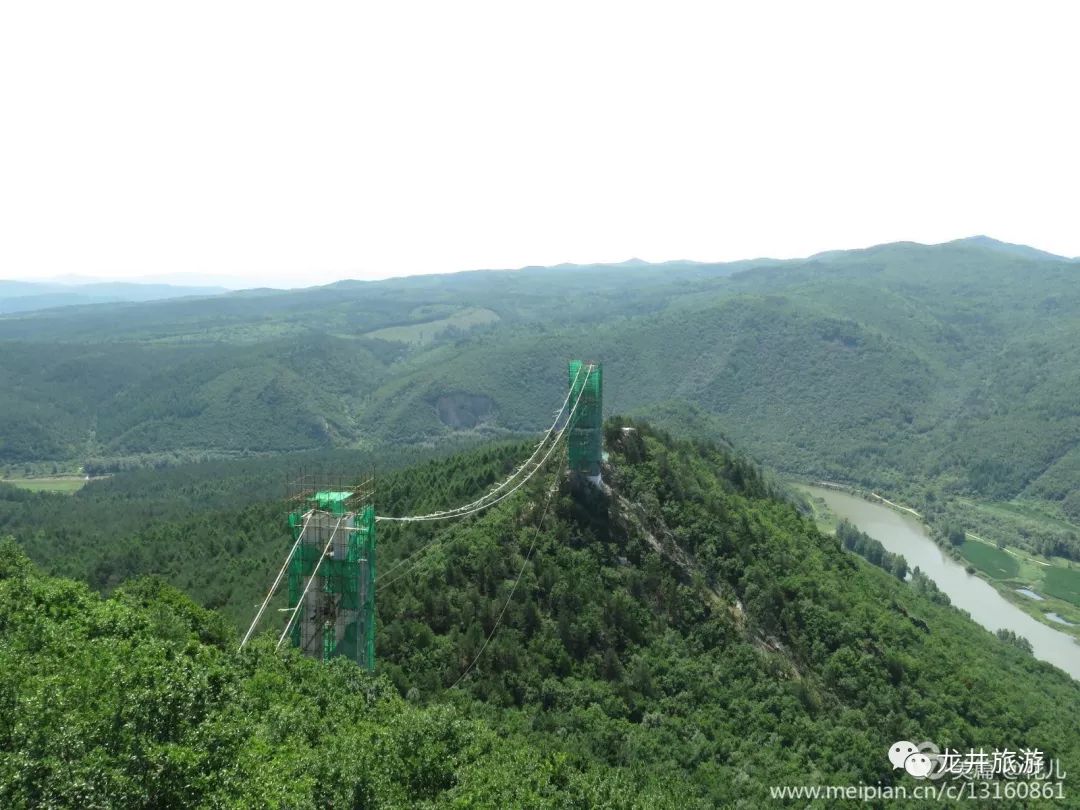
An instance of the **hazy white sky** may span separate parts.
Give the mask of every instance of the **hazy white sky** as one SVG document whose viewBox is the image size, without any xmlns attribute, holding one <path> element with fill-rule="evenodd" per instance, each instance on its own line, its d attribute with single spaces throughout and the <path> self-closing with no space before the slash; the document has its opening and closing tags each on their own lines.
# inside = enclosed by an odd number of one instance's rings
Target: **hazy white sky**
<svg viewBox="0 0 1080 810">
<path fill-rule="evenodd" d="M 345 2 L 33 2 L 0 5 L 0 277 L 226 275 L 254 284 L 298 284 L 477 268 L 594 261 L 787 257 L 903 239 L 934 242 L 980 233 L 1080 256 L 1080 12 L 1068 2 L 670 2 Z"/>
</svg>

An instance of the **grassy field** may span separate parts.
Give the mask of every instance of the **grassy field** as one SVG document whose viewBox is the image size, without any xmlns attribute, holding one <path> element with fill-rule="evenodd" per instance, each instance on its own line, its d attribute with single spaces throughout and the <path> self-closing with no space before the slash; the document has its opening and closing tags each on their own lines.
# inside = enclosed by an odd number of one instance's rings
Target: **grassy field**
<svg viewBox="0 0 1080 810">
<path fill-rule="evenodd" d="M 996 579 L 1010 579 L 1018 576 L 1020 567 L 1017 559 L 1004 551 L 993 546 L 969 539 L 964 542 L 960 549 L 961 555 L 978 568 Z"/>
<path fill-rule="evenodd" d="M 28 490 L 71 494 L 82 488 L 86 481 L 83 476 L 57 476 L 53 477 L 21 478 L 3 479 L 3 483 L 10 484 Z"/>
<path fill-rule="evenodd" d="M 430 344 L 445 328 L 454 327 L 465 330 L 472 327 L 496 322 L 500 320 L 499 315 L 490 309 L 475 307 L 468 307 L 444 318 L 406 325 L 387 327 L 367 333 L 367 337 L 418 345 Z"/>
<path fill-rule="evenodd" d="M 1021 518 L 1059 530 L 1066 531 L 1075 531 L 1079 527 L 1053 514 L 1044 504 L 1028 501 L 1005 501 L 987 502 L 975 501 L 968 499 L 959 499 L 965 503 L 992 515 L 1001 515 Z"/>
<path fill-rule="evenodd" d="M 815 496 L 812 490 L 804 483 L 794 480 L 786 482 L 806 498 L 806 504 L 812 509 L 815 523 L 820 531 L 827 534 L 834 534 L 837 528 L 838 520 L 836 516 L 821 499 Z"/>
<path fill-rule="evenodd" d="M 1044 561 L 1027 553 L 1011 549 L 1005 551 L 970 534 L 960 550 L 961 555 L 989 580 L 1005 598 L 1029 614 L 1060 630 L 1080 636 L 1080 570 L 1068 567 L 1068 562 L 1061 560 Z M 1073 626 L 1067 628 L 1046 618 L 1046 613 L 1056 613 Z M 1038 594 L 1042 598 L 1037 600 L 1019 593 L 1018 588 L 1026 588 Z"/>
<path fill-rule="evenodd" d="M 1080 570 L 1063 568 L 1055 566 L 1046 570 L 1044 575 L 1042 587 L 1047 594 L 1080 606 Z"/>
</svg>

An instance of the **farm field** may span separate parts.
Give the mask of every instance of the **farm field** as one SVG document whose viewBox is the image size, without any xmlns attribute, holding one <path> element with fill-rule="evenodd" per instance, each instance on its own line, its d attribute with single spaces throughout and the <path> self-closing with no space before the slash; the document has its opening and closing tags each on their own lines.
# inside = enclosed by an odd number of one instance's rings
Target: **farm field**
<svg viewBox="0 0 1080 810">
<path fill-rule="evenodd" d="M 82 476 L 56 476 L 54 477 L 22 478 L 3 479 L 1 482 L 32 491 L 39 491 L 69 494 L 76 492 L 84 486 L 86 479 Z"/>
</svg>

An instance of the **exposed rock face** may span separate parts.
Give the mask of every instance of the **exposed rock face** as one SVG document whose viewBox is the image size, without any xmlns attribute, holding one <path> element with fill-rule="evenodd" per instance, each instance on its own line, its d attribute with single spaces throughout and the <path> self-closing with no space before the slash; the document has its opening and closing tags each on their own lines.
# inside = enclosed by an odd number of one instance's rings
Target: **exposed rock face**
<svg viewBox="0 0 1080 810">
<path fill-rule="evenodd" d="M 474 427 L 494 414 L 495 409 L 493 400 L 488 396 L 463 392 L 457 392 L 440 396 L 435 403 L 436 410 L 439 418 L 444 424 L 453 429 L 468 429 Z"/>
</svg>

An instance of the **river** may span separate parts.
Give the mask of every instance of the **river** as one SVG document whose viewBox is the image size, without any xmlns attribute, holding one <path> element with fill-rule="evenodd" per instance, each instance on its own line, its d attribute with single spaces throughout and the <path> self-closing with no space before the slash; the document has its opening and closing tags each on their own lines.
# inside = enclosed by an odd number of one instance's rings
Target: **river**
<svg viewBox="0 0 1080 810">
<path fill-rule="evenodd" d="M 1009 602 L 984 580 L 966 572 L 965 567 L 946 555 L 927 534 L 921 523 L 890 508 L 838 490 L 808 486 L 801 488 L 824 500 L 835 515 L 846 519 L 880 542 L 888 551 L 903 555 L 912 569 L 916 566 L 936 583 L 940 590 L 947 594 L 954 605 L 967 611 L 975 621 L 992 632 L 1002 628 L 1011 630 L 1024 637 L 1032 644 L 1034 655 L 1064 670 L 1080 681 L 1080 645 L 1070 636 L 1055 630 L 1033 618 Z"/>
</svg>

